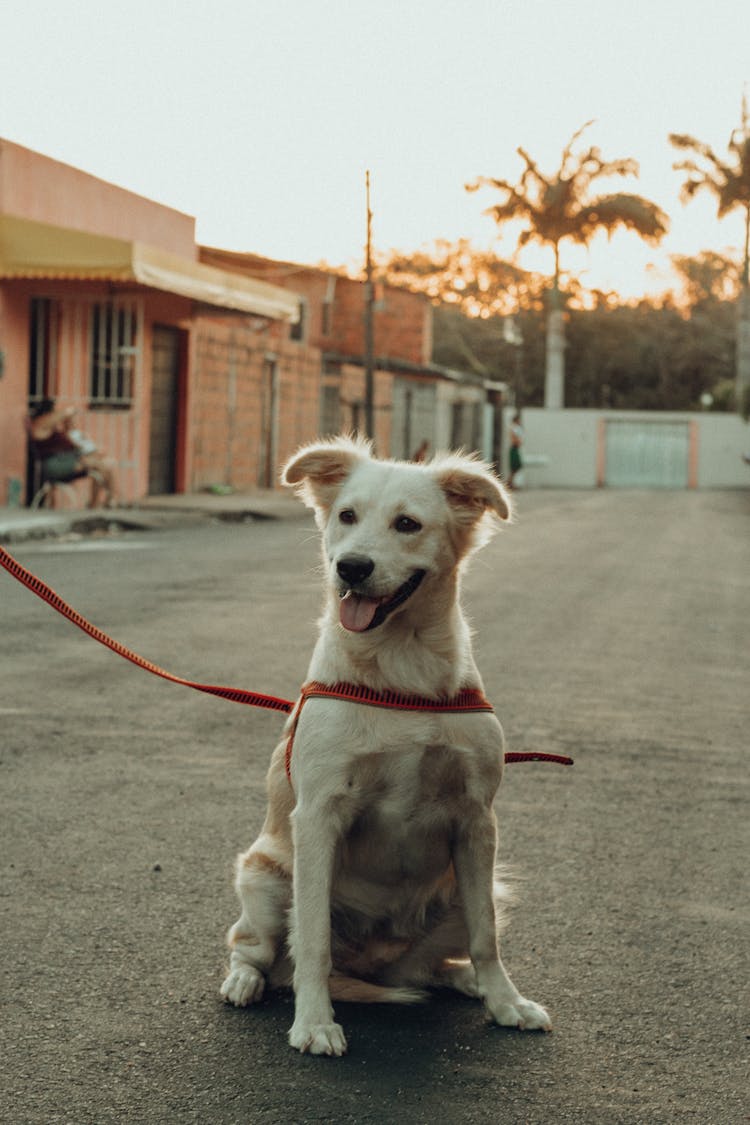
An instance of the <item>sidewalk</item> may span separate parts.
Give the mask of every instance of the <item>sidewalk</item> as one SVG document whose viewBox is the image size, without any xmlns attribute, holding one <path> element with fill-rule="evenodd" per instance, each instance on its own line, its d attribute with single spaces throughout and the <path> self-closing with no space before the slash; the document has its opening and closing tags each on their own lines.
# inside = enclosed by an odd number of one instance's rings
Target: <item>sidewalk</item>
<svg viewBox="0 0 750 1125">
<path fill-rule="evenodd" d="M 25 508 L 0 508 L 0 543 L 16 543 L 24 540 L 63 536 L 72 533 L 86 533 L 114 524 L 128 530 L 153 530 L 193 525 L 199 522 L 215 520 L 232 521 L 300 518 L 305 515 L 305 508 L 291 493 L 268 490 L 242 494 L 217 495 L 207 492 L 145 497 L 134 506 L 115 509 L 86 509 L 32 510 Z"/>
</svg>

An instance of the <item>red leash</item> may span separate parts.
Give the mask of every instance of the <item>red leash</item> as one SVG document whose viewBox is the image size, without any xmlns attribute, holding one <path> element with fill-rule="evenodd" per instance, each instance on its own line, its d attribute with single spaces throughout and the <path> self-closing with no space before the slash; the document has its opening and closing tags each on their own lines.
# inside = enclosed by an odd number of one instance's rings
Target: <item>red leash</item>
<svg viewBox="0 0 750 1125">
<path fill-rule="evenodd" d="M 0 565 L 23 585 L 88 635 L 137 666 L 171 682 L 238 703 L 288 713 L 297 708 L 287 747 L 287 773 L 289 769 L 294 734 L 301 709 L 306 699 L 312 697 L 326 697 L 393 709 L 453 712 L 470 711 L 493 712 L 492 704 L 476 689 L 464 689 L 453 697 L 439 700 L 387 691 L 378 693 L 364 686 L 342 683 L 327 685 L 314 681 L 303 685 L 299 701 L 293 701 L 236 688 L 203 684 L 173 675 L 125 647 L 92 624 L 70 606 L 45 583 L 25 568 L 0 545 Z M 505 762 L 548 761 L 571 766 L 574 760 L 565 756 L 535 752 L 518 752 L 505 754 Z"/>
<path fill-rule="evenodd" d="M 174 675 L 146 660 L 111 638 L 75 611 L 46 584 L 18 563 L 4 548 L 0 545 L 0 564 L 15 578 L 45 602 L 91 637 L 141 668 L 172 682 L 233 701 L 259 707 L 290 713 L 295 702 L 239 689 L 201 684 Z"/>
</svg>

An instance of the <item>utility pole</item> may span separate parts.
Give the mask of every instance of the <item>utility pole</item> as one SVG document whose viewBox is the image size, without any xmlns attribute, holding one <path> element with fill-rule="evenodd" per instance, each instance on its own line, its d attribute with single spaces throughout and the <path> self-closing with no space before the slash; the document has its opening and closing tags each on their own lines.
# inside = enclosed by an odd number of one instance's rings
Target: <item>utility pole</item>
<svg viewBox="0 0 750 1125">
<path fill-rule="evenodd" d="M 366 231 L 366 255 L 365 270 L 366 274 L 364 320 L 364 356 L 365 378 L 365 429 L 367 438 L 374 439 L 374 302 L 373 270 L 372 259 L 372 213 L 370 203 L 370 171 L 366 170 L 366 208 L 367 212 Z"/>
</svg>

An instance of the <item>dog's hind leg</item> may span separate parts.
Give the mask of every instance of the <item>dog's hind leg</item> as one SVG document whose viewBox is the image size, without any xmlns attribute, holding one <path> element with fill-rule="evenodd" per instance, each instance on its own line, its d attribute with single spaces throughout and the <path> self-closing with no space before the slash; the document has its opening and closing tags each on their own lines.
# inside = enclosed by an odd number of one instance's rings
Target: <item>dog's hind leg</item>
<svg viewBox="0 0 750 1125">
<path fill-rule="evenodd" d="M 283 951 L 287 928 L 287 915 L 291 900 L 291 874 L 264 849 L 264 843 L 270 842 L 261 837 L 248 852 L 239 857 L 235 884 L 242 906 L 241 918 L 230 928 L 227 940 L 231 951 L 229 972 L 221 988 L 221 994 L 226 1001 L 237 1006 L 246 1006 L 261 999 L 269 973 Z"/>
<path fill-rule="evenodd" d="M 366 1003 L 414 1004 L 424 1002 L 428 997 L 424 991 L 411 988 L 389 987 L 334 972 L 329 978 L 329 988 L 331 999 L 337 1001 Z"/>
<path fill-rule="evenodd" d="M 457 959 L 449 958 L 444 961 L 437 971 L 432 983 L 434 987 L 451 989 L 471 998 L 476 999 L 481 999 L 475 970 L 469 959 Z"/>
<path fill-rule="evenodd" d="M 404 955 L 389 965 L 381 975 L 382 980 L 390 986 L 421 988 L 450 988 L 474 998 L 479 996 L 476 974 L 468 956 L 469 939 L 465 921 L 459 905 L 450 908 L 447 914 L 434 928 L 412 943 Z"/>
<path fill-rule="evenodd" d="M 497 932 L 497 919 L 493 897 L 493 871 L 496 847 L 496 822 L 492 809 L 478 807 L 473 815 L 466 818 L 454 848 L 454 863 L 469 936 L 469 951 L 476 974 L 478 990 L 492 1019 L 501 1026 L 514 1026 L 521 1030 L 551 1030 L 550 1017 L 542 1006 L 523 997 L 510 979 L 500 957 Z"/>
</svg>

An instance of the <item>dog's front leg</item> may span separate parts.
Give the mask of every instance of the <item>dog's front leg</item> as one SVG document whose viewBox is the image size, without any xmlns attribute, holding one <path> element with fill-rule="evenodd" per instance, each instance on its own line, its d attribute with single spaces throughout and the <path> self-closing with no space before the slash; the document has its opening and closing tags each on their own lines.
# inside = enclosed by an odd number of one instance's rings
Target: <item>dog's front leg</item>
<svg viewBox="0 0 750 1125">
<path fill-rule="evenodd" d="M 291 940 L 294 963 L 295 1019 L 289 1034 L 290 1045 L 305 1053 L 341 1056 L 347 1051 L 347 1045 L 342 1028 L 335 1022 L 329 989 L 329 978 L 331 971 L 331 938 L 330 915 L 332 872 L 337 834 L 334 826 L 335 816 L 320 802 L 299 803 L 293 814 L 294 854 L 293 926 Z"/>
<path fill-rule="evenodd" d="M 521 996 L 508 975 L 500 957 L 493 892 L 497 829 L 494 812 L 491 807 L 473 810 L 472 815 L 464 818 L 454 849 L 454 864 L 469 937 L 469 952 L 476 974 L 479 993 L 494 1021 L 501 1026 L 512 1026 L 524 1030 L 551 1030 L 550 1017 L 542 1006 Z"/>
</svg>

